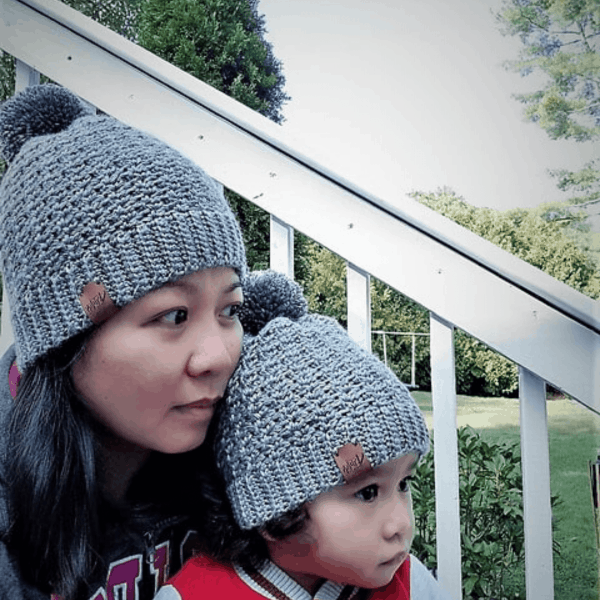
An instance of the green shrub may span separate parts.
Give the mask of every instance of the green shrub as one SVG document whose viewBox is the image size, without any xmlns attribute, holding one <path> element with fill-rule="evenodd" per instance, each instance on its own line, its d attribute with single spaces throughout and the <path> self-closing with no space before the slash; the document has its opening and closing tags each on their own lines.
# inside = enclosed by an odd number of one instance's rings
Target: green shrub
<svg viewBox="0 0 600 600">
<path fill-rule="evenodd" d="M 454 332 L 456 370 L 456 386 L 458 394 L 477 396 L 493 396 L 514 397 L 518 395 L 518 366 L 459 329 Z"/>
<path fill-rule="evenodd" d="M 459 482 L 463 594 L 465 599 L 486 598 L 504 600 L 510 598 L 506 576 L 514 571 L 524 559 L 524 537 L 520 451 L 518 445 L 506 443 L 499 444 L 487 443 L 470 426 L 458 429 L 459 469 Z M 420 462 L 412 492 L 416 530 L 412 551 L 430 570 L 437 567 L 436 552 L 435 505 L 433 455 L 432 451 Z M 559 501 L 557 496 L 552 496 L 553 509 Z M 555 551 L 560 550 L 555 543 Z"/>
</svg>

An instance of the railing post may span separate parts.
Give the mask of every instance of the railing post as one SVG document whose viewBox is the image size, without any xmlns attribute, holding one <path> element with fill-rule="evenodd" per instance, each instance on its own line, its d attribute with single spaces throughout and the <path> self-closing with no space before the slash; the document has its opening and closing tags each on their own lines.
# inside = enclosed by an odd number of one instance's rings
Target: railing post
<svg viewBox="0 0 600 600">
<path fill-rule="evenodd" d="M 538 600 L 553 600 L 554 594 L 552 535 L 552 524 L 548 435 L 545 381 L 520 366 L 519 390 L 520 398 L 520 419 L 524 517 L 526 596 Z"/>
<path fill-rule="evenodd" d="M 270 217 L 270 268 L 274 270 L 282 273 L 293 279 L 294 277 L 294 229 L 290 226 L 271 214 Z"/>
<path fill-rule="evenodd" d="M 416 335 L 413 333 L 411 336 L 412 340 L 411 355 L 411 387 L 416 389 Z"/>
<path fill-rule="evenodd" d="M 388 366 L 387 357 L 387 356 L 386 335 L 384 331 L 382 334 L 383 342 L 383 348 L 384 362 L 385 366 Z"/>
<path fill-rule="evenodd" d="M 348 332 L 350 336 L 354 340 L 367 350 L 371 352 L 371 324 L 370 301 L 370 274 L 347 262 L 347 304 Z"/>
<path fill-rule="evenodd" d="M 430 338 L 432 385 L 434 445 L 434 461 L 436 508 L 438 582 L 454 600 L 460 600 L 462 596 L 459 479 L 456 386 L 454 353 L 453 326 L 430 312 Z"/>
<path fill-rule="evenodd" d="M 20 60 L 16 59 L 15 65 L 16 69 L 15 86 L 15 93 L 19 92 L 27 87 L 40 84 L 40 73 Z"/>
<path fill-rule="evenodd" d="M 5 285 L 3 280 L 2 289 L 3 294 L 2 299 L 1 324 L 0 337 L 0 356 L 4 353 L 9 346 L 14 342 L 14 336 L 10 319 L 10 309 L 8 301 L 8 296 Z M 15 92 L 21 91 L 27 87 L 39 84 L 40 80 L 40 74 L 35 70 L 16 58 L 16 63 Z"/>
</svg>

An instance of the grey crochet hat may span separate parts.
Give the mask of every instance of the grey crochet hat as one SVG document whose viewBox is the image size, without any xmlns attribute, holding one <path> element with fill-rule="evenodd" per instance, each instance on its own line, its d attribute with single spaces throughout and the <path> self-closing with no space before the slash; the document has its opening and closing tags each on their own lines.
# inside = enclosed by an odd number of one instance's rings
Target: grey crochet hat
<svg viewBox="0 0 600 600">
<path fill-rule="evenodd" d="M 170 281 L 202 269 L 225 266 L 233 268 L 242 277 L 245 273 L 245 253 L 240 229 L 218 183 L 212 180 L 203 170 L 164 143 L 107 116 L 98 116 L 69 91 L 54 84 L 31 87 L 5 102 L 0 109 L 0 150 L 10 165 L 0 184 L 0 265 L 8 293 L 19 367 L 22 371 L 43 354 L 95 323 L 102 322 L 123 306 Z"/>
<path fill-rule="evenodd" d="M 300 287 L 279 275 L 264 273 L 249 278 L 244 287 L 245 305 L 242 321 L 246 332 L 241 360 L 230 382 L 220 415 L 215 444 L 216 458 L 237 523 L 243 530 L 258 527 L 370 468 L 374 468 L 409 453 L 425 454 L 429 446 L 428 431 L 421 412 L 406 388 L 385 365 L 350 339 L 346 331 L 331 318 L 307 314 Z"/>
</svg>

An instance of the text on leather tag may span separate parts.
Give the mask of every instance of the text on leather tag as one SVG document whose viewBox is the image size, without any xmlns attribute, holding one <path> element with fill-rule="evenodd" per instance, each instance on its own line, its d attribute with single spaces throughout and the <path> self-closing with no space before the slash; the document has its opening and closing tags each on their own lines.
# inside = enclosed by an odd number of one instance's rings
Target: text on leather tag
<svg viewBox="0 0 600 600">
<path fill-rule="evenodd" d="M 92 282 L 87 284 L 80 295 L 79 300 L 83 309 L 92 322 L 96 324 L 100 324 L 110 318 L 119 310 L 110 297 L 104 285 Z"/>
<path fill-rule="evenodd" d="M 366 457 L 360 444 L 348 443 L 338 449 L 337 453 L 334 456 L 335 461 L 345 481 L 348 482 L 372 468 L 368 458 Z"/>
</svg>

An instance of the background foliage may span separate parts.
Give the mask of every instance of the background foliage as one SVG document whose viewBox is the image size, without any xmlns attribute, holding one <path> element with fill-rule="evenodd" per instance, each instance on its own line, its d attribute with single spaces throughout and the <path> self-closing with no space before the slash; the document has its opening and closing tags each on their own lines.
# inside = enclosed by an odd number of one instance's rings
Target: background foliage
<svg viewBox="0 0 600 600">
<path fill-rule="evenodd" d="M 583 293 L 595 298 L 600 297 L 600 275 L 593 259 L 566 234 L 564 224 L 558 220 L 548 221 L 538 214 L 545 209 L 530 210 L 518 209 L 503 212 L 471 206 L 449 189 L 443 189 L 433 193 L 414 192 L 413 198 Z M 457 391 L 462 394 L 492 396 L 516 396 L 518 382 L 518 371 L 515 365 L 480 342 L 457 329 L 455 333 L 455 348 Z M 332 316 L 345 326 L 347 317 L 344 261 L 312 242 L 308 252 L 309 273 L 306 282 L 306 292 L 311 310 Z M 379 281 L 371 279 L 371 313 L 373 330 L 429 333 L 429 318 L 426 310 Z M 404 382 L 410 380 L 411 341 L 409 337 L 387 337 L 387 355 L 390 366 Z M 427 337 L 417 338 L 416 353 L 416 383 L 420 389 L 430 389 L 429 345 Z M 383 359 L 381 336 L 373 336 L 373 350 Z"/>
<path fill-rule="evenodd" d="M 516 209 L 501 212 L 490 209 L 471 206 L 449 189 L 443 189 L 433 193 L 417 192 L 412 194 L 413 198 L 514 255 L 522 259 L 575 289 L 593 298 L 600 297 L 600 278 L 594 262 L 564 231 L 564 224 L 558 220 L 546 221 L 536 210 Z"/>
<path fill-rule="evenodd" d="M 488 598 L 498 600 L 507 600 L 509 596 L 506 587 L 507 577 L 524 559 L 524 540 L 521 467 L 520 452 L 516 444 L 486 442 L 471 427 L 463 427 L 458 430 L 461 539 L 463 592 L 466 599 Z M 416 533 L 411 551 L 431 569 L 436 569 L 435 495 L 434 490 L 433 455 L 431 450 L 420 462 L 412 491 Z M 556 507 L 559 501 L 558 496 L 551 496 L 552 508 Z M 555 544 L 555 552 L 559 552 L 559 546 Z"/>
<path fill-rule="evenodd" d="M 526 76 L 532 73 L 539 75 L 544 83 L 536 90 L 530 93 L 515 95 L 525 106 L 525 116 L 545 130 L 551 139 L 571 139 L 582 142 L 597 140 L 600 134 L 600 0 L 505 0 L 497 18 L 503 33 L 519 37 L 523 47 L 518 59 L 506 62 L 507 67 Z M 595 158 L 577 171 L 558 169 L 549 172 L 556 178 L 559 189 L 579 194 L 570 200 L 571 205 L 600 199 L 600 158 Z"/>
</svg>

